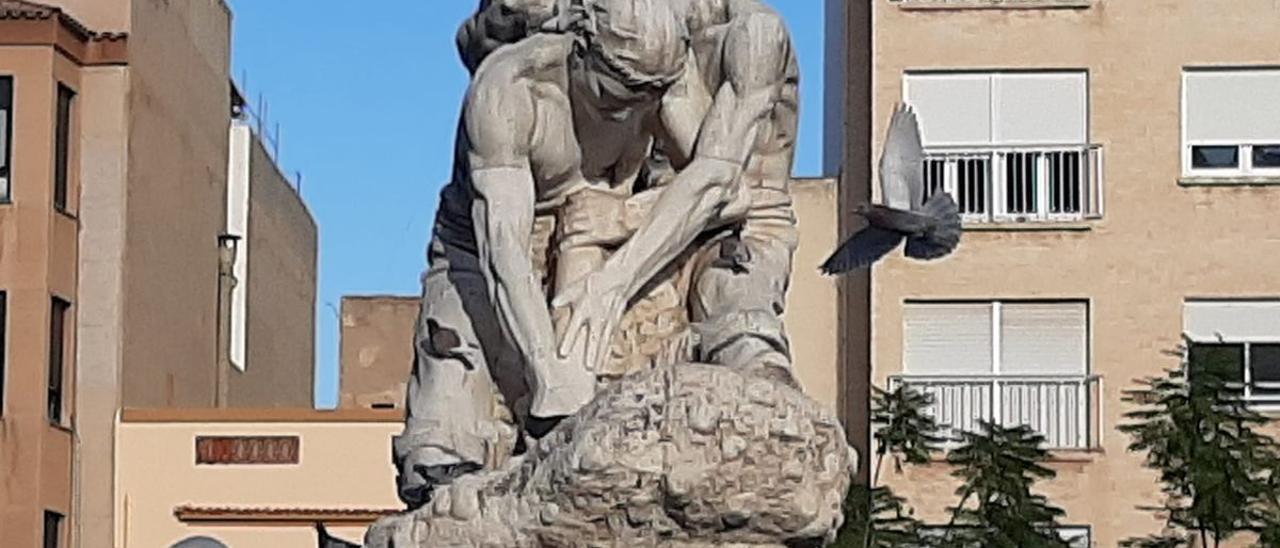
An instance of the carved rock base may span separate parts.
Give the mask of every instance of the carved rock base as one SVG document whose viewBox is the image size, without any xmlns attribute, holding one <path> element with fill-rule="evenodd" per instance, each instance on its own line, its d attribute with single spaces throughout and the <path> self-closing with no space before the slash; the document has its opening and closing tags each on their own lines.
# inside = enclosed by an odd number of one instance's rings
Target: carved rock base
<svg viewBox="0 0 1280 548">
<path fill-rule="evenodd" d="M 367 533 L 366 546 L 377 548 L 491 548 L 664 547 L 675 548 L 732 547 L 819 547 L 830 543 L 842 520 L 841 507 L 855 464 L 843 430 L 833 413 L 794 389 L 728 368 L 695 363 L 657 369 L 620 380 L 504 469 L 467 476 L 439 490 L 427 508 L 381 520 Z"/>
</svg>

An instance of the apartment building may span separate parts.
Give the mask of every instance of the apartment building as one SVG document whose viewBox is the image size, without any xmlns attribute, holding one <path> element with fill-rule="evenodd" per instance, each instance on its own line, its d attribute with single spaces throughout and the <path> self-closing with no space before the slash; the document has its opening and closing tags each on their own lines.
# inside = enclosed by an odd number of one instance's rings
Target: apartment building
<svg viewBox="0 0 1280 548">
<path fill-rule="evenodd" d="M 317 228 L 303 202 L 244 119 L 249 115 L 229 78 L 231 13 L 221 0 L 162 3 L 121 0 L 71 0 L 41 3 L 0 0 L 0 342 L 0 524 L 5 546 L 111 546 L 116 505 L 113 493 L 117 420 L 124 407 L 311 407 L 313 384 Z"/>
<path fill-rule="evenodd" d="M 919 112 L 927 158 L 924 169 L 929 192 L 949 192 L 960 205 L 967 229 L 960 250 L 947 260 L 927 265 L 892 256 L 866 277 L 845 282 L 844 364 L 854 370 L 845 381 L 847 417 L 857 422 L 864 377 L 879 387 L 909 384 L 935 396 L 934 415 L 951 429 L 972 429 L 978 420 L 1029 425 L 1048 439 L 1058 477 L 1044 487 L 1051 500 L 1066 509 L 1072 537 L 1082 545 L 1115 546 L 1124 538 L 1158 532 L 1161 522 L 1140 507 L 1161 501 L 1156 478 L 1117 430 L 1130 408 L 1121 395 L 1135 380 L 1179 365 L 1167 354 L 1188 336 L 1195 351 L 1225 353 L 1239 362 L 1241 392 L 1265 412 L 1280 401 L 1280 277 L 1275 276 L 1280 243 L 1280 91 L 1280 4 L 1268 0 L 875 0 L 864 7 L 828 2 L 833 27 L 828 62 L 844 74 L 828 91 L 840 115 L 828 131 L 828 168 L 842 170 L 842 200 L 846 207 L 879 192 L 868 175 L 896 102 L 910 102 Z M 885 476 L 929 521 L 942 521 L 957 485 L 940 463 Z M 844 219 L 846 233 L 859 221 Z"/>
<path fill-rule="evenodd" d="M 80 196 L 84 158 L 79 141 L 84 123 L 80 97 L 89 73 L 123 63 L 127 44 L 124 36 L 96 32 L 53 10 L 22 2 L 0 1 L 0 463 L 3 467 L 0 485 L 0 528 L 5 546 L 61 546 L 69 533 L 68 517 L 73 513 L 74 419 L 76 411 L 76 320 L 79 302 L 77 265 L 80 253 L 78 234 L 83 208 Z"/>
</svg>

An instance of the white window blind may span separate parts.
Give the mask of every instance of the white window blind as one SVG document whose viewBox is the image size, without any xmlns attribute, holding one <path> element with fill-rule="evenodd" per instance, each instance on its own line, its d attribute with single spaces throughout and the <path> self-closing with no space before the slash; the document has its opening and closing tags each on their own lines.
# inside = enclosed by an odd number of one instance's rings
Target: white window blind
<svg viewBox="0 0 1280 548">
<path fill-rule="evenodd" d="M 1088 93 L 1087 74 L 1082 71 L 1059 71 L 1055 72 L 910 73 L 905 76 L 905 100 L 919 112 L 924 143 L 927 147 L 954 146 L 1084 144 L 1088 142 Z"/>
<path fill-rule="evenodd" d="M 1006 303 L 1001 306 L 1001 373 L 1015 375 L 1086 375 L 1088 330 L 1087 309 L 1085 303 Z"/>
<path fill-rule="evenodd" d="M 990 304 L 950 304 L 910 303 L 905 306 L 904 317 L 904 363 L 907 374 L 926 375 L 992 374 L 992 308 Z"/>
<path fill-rule="evenodd" d="M 1280 142 L 1280 69 L 1258 69 L 1254 70 L 1192 70 L 1184 73 L 1186 138 L 1189 142 L 1241 144 L 1270 144 Z"/>
<path fill-rule="evenodd" d="M 906 101 L 916 109 L 920 121 L 923 143 L 927 146 L 947 146 L 989 144 L 992 139 L 991 87 L 992 83 L 990 74 L 960 73 L 930 73 L 926 74 L 907 74 L 906 79 Z"/>
<path fill-rule="evenodd" d="M 1209 343 L 1217 342 L 1219 334 L 1228 342 L 1280 342 L 1280 299 L 1271 301 L 1191 301 L 1186 303 L 1184 309 L 1184 321 L 1186 333 L 1195 341 Z"/>
<path fill-rule="evenodd" d="M 1082 144 L 1087 142 L 1087 80 L 1084 72 L 1057 73 L 1037 73 L 1011 73 L 994 75 L 993 96 L 994 111 L 993 138 L 995 144 L 1011 145 L 1062 144 Z"/>
</svg>

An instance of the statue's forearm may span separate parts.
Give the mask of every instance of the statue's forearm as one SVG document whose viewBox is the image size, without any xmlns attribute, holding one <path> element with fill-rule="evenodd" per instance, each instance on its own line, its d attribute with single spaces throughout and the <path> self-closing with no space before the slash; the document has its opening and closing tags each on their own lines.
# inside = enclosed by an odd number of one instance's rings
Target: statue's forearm
<svg viewBox="0 0 1280 548">
<path fill-rule="evenodd" d="M 610 259 L 605 267 L 606 271 L 626 282 L 628 299 L 632 298 L 668 264 L 688 248 L 694 241 L 717 217 L 720 211 L 735 195 L 740 166 L 734 162 L 710 158 L 700 158 L 692 163 L 668 186 L 662 189 L 645 222 L 627 242 Z"/>
</svg>

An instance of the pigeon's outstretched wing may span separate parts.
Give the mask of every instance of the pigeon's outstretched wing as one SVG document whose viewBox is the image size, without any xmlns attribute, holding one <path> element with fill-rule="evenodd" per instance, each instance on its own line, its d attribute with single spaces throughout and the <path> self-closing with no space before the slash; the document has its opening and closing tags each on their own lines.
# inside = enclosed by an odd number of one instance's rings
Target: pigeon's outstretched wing
<svg viewBox="0 0 1280 548">
<path fill-rule="evenodd" d="M 908 257 L 923 260 L 934 260 L 945 256 L 954 251 L 959 244 L 962 232 L 961 219 L 957 204 L 947 192 L 939 192 L 929 199 L 920 213 L 931 218 L 937 223 L 935 227 L 918 236 L 908 237 L 905 252 Z"/>
<path fill-rule="evenodd" d="M 902 234 L 885 228 L 870 225 L 857 233 L 840 247 L 821 267 L 823 273 L 829 275 L 842 274 L 853 270 L 867 268 L 900 245 L 904 237 Z"/>
<path fill-rule="evenodd" d="M 884 206 L 906 211 L 918 210 L 922 207 L 924 191 L 923 168 L 924 155 L 921 135 L 916 115 L 909 106 L 899 105 L 892 118 L 880 162 L 879 174 Z"/>
</svg>

